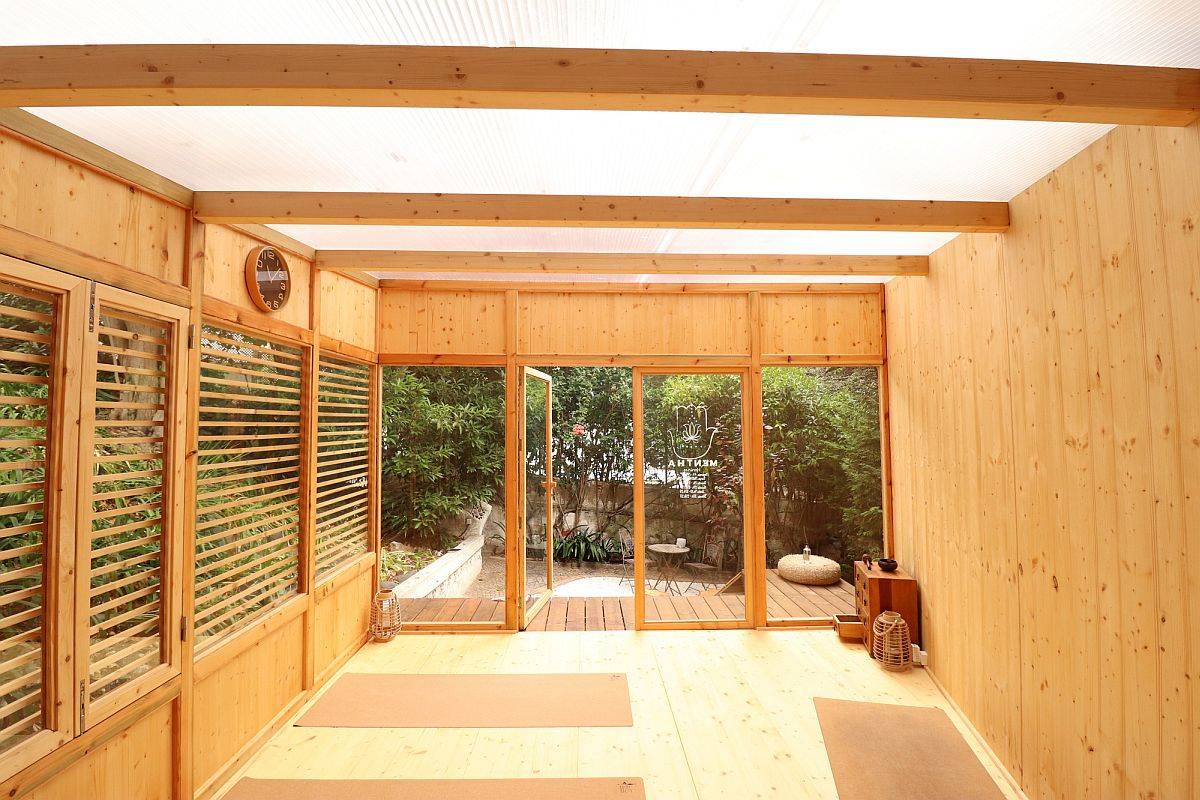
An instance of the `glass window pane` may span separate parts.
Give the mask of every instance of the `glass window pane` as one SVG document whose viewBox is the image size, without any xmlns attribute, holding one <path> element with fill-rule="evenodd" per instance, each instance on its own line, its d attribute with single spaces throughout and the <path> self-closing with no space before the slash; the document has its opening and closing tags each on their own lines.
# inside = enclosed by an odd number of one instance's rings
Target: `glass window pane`
<svg viewBox="0 0 1200 800">
<path fill-rule="evenodd" d="M 505 613 L 505 518 L 504 495 L 505 435 L 505 369 L 488 367 L 383 367 L 381 514 L 383 544 L 383 580 L 395 583 L 405 622 L 503 623 Z"/>
<path fill-rule="evenodd" d="M 646 559 L 646 621 L 741 620 L 746 618 L 744 565 L 742 405 L 742 383 L 739 374 L 653 374 L 643 376 L 643 428 L 646 550 L 640 556 Z"/>
<path fill-rule="evenodd" d="M 56 297 L 8 283 L 0 283 L 0 461 L 0 598 L 0 680 L 5 688 L 0 699 L 0 751 L 11 749 L 43 729 L 45 723 L 43 674 L 45 617 L 44 573 L 46 541 L 45 484 L 50 426 L 50 404 L 57 306 Z"/>
<path fill-rule="evenodd" d="M 826 618 L 839 613 L 854 614 L 852 564 L 864 554 L 877 558 L 882 555 L 882 498 L 878 371 L 876 367 L 769 367 L 763 369 L 764 462 L 768 618 L 773 619 Z"/>
<path fill-rule="evenodd" d="M 97 346 L 91 416 L 84 424 L 90 427 L 93 453 L 90 513 L 91 538 L 88 700 L 92 702 L 165 662 L 163 533 L 164 511 L 164 455 L 169 451 L 171 428 L 166 422 L 170 406 L 172 324 L 102 305 L 97 318 Z"/>
</svg>

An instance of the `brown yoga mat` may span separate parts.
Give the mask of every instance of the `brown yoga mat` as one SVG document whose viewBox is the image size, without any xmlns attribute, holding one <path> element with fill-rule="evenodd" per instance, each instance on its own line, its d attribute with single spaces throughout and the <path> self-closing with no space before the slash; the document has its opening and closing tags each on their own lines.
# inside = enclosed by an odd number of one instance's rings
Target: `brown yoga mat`
<svg viewBox="0 0 1200 800">
<path fill-rule="evenodd" d="M 296 722 L 297 726 L 382 728 L 613 727 L 633 725 L 627 680 L 625 674 L 599 673 L 548 674 L 405 674 L 347 673 L 340 677 Z"/>
<path fill-rule="evenodd" d="M 347 780 L 252 779 L 246 778 L 239 781 L 221 800 L 646 800 L 641 778 L 434 779 L 428 780 Z"/>
<path fill-rule="evenodd" d="M 1003 794 L 944 711 L 934 708 L 870 703 L 814 698 L 820 724 L 840 800 L 1004 800 Z"/>
</svg>

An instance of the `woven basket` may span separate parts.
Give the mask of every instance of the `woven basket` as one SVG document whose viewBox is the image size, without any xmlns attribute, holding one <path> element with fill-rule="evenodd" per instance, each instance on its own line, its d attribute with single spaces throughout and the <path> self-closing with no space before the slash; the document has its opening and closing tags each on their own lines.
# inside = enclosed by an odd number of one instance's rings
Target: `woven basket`
<svg viewBox="0 0 1200 800">
<path fill-rule="evenodd" d="M 373 599 L 370 616 L 370 629 L 372 637 L 375 641 L 388 641 L 394 637 L 400 629 L 402 622 L 399 600 L 391 588 L 381 588 L 375 595 Z"/>
<path fill-rule="evenodd" d="M 872 654 L 885 670 L 900 672 L 909 671 L 912 666 L 912 656 L 910 632 L 906 622 L 900 614 L 894 611 L 884 611 L 876 617 L 872 627 Z"/>
</svg>

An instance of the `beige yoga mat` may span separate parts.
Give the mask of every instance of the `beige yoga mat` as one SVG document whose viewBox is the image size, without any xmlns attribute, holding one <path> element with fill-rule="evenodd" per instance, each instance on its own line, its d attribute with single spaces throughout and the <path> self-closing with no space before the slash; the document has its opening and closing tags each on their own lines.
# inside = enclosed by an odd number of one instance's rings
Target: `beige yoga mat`
<svg viewBox="0 0 1200 800">
<path fill-rule="evenodd" d="M 631 726 L 633 722 L 626 675 L 608 673 L 542 674 L 405 674 L 346 673 L 342 676 L 297 721 L 296 726 L 388 728 L 605 727 Z"/>
<path fill-rule="evenodd" d="M 239 781 L 222 800 L 646 800 L 641 778 L 495 779 L 391 780 L 335 780 L 251 779 L 247 778 Z"/>
<path fill-rule="evenodd" d="M 1004 796 L 948 716 L 941 709 L 814 698 L 816 709 L 840 800 L 1004 800 Z"/>
</svg>

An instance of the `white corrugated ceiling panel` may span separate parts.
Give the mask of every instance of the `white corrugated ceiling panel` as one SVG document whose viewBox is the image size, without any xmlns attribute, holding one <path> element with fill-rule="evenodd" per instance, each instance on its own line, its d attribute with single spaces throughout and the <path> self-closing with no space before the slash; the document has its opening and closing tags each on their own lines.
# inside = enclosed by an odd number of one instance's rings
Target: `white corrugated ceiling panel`
<svg viewBox="0 0 1200 800">
<path fill-rule="evenodd" d="M 1104 133 L 1106 126 L 991 121 L 503 110 L 220 108 L 35 109 L 55 123 L 194 189 L 783 196 L 1001 200 L 1009 198 Z M 284 42 L 808 51 L 1050 59 L 1200 67 L 1200 3 L 1174 0 L 1018 0 L 997 6 L 944 1 L 912 3 L 817 0 L 606 0 L 494 0 L 487 2 L 272 0 L 196 3 L 182 0 L 38 3 L 0 0 L 0 44 L 160 42 Z M 316 247 L 707 252 L 924 253 L 950 238 L 943 235 L 788 232 L 324 227 L 290 226 L 284 229 Z"/>
</svg>

